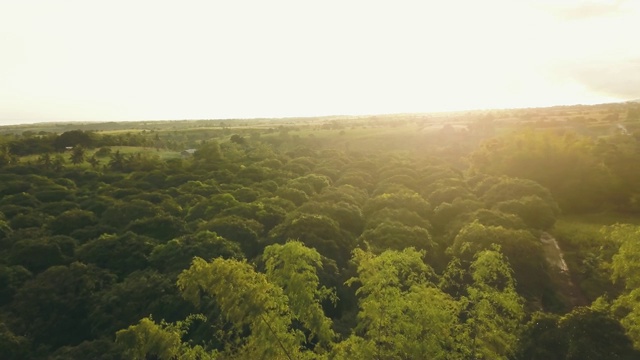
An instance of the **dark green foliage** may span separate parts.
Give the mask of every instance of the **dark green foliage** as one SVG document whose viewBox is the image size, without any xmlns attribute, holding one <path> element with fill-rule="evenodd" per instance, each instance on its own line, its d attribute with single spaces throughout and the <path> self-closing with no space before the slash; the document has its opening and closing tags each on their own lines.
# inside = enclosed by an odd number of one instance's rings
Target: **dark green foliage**
<svg viewBox="0 0 640 360">
<path fill-rule="evenodd" d="M 297 206 L 301 205 L 309 200 L 309 196 L 303 191 L 299 189 L 293 188 L 281 188 L 276 191 L 276 195 L 292 202 Z"/>
<path fill-rule="evenodd" d="M 277 196 L 269 198 L 263 198 L 259 201 L 267 206 L 273 206 L 277 208 L 280 208 L 286 211 L 286 212 L 290 212 L 296 209 L 296 205 L 291 201 Z"/>
<path fill-rule="evenodd" d="M 96 216 L 101 217 L 104 211 L 116 204 L 115 200 L 107 196 L 94 196 L 92 195 L 86 199 L 80 200 L 79 204 L 82 209 L 93 212 Z"/>
<path fill-rule="evenodd" d="M 232 192 L 232 194 L 234 198 L 241 202 L 249 203 L 254 201 L 260 196 L 260 192 L 256 190 L 250 188 L 244 187 L 242 187 Z"/>
<path fill-rule="evenodd" d="M 2 220 L 0 220 L 0 242 L 9 236 L 9 235 L 12 231 L 12 229 L 6 221 Z"/>
<path fill-rule="evenodd" d="M 125 170 L 126 162 L 125 155 L 121 154 L 119 150 L 118 150 L 110 155 L 110 159 L 108 165 L 111 170 L 116 171 L 123 171 Z"/>
<path fill-rule="evenodd" d="M 66 147 L 74 147 L 79 145 L 85 147 L 92 147 L 94 143 L 93 134 L 84 131 L 78 130 L 74 130 L 72 131 L 68 131 L 63 133 L 54 140 L 53 143 L 54 148 L 59 151 L 65 150 Z"/>
<path fill-rule="evenodd" d="M 18 214 L 12 217 L 11 221 L 9 224 L 12 229 L 22 229 L 32 227 L 42 227 L 46 222 L 44 214 L 29 213 L 27 214 Z"/>
<path fill-rule="evenodd" d="M 264 226 L 264 231 L 269 231 L 275 226 L 283 221 L 286 215 L 286 211 L 281 207 L 275 204 L 269 199 L 263 199 L 249 204 L 243 203 L 224 210 L 220 213 L 220 216 L 236 216 L 256 220 Z"/>
<path fill-rule="evenodd" d="M 220 194 L 221 190 L 215 182 L 188 181 L 177 188 L 180 192 L 188 194 L 195 194 L 200 195 L 205 197 L 209 197 L 215 194 Z"/>
<path fill-rule="evenodd" d="M 95 300 L 95 304 L 89 318 L 91 323 L 92 334 L 99 336 L 111 336 L 118 330 L 126 327 L 137 322 L 144 317 L 151 315 L 171 321 L 183 318 L 188 314 L 189 306 L 181 298 L 174 284 L 175 280 L 150 269 L 133 272 L 122 281 L 101 292 Z"/>
<path fill-rule="evenodd" d="M 475 200 L 475 197 L 467 188 L 458 186 L 459 187 L 446 187 L 438 188 L 431 193 L 428 198 L 429 203 L 435 206 L 439 205 L 443 203 L 450 203 L 456 200 L 462 200 L 464 199 Z"/>
<path fill-rule="evenodd" d="M 237 134 L 233 134 L 230 138 L 230 141 L 237 144 L 242 145 L 246 145 L 247 142 L 246 139 L 241 136 Z"/>
<path fill-rule="evenodd" d="M 313 165 L 308 163 L 307 159 L 300 161 L 295 161 L 299 159 L 296 159 L 289 162 L 282 167 L 282 170 L 288 172 L 292 173 L 294 175 L 299 175 L 297 176 L 308 174 L 311 170 Z"/>
<path fill-rule="evenodd" d="M 483 207 L 479 201 L 455 199 L 452 203 L 443 203 L 437 206 L 434 210 L 434 214 L 431 222 L 435 231 L 439 233 L 445 230 L 452 221 L 463 214 L 472 213 Z"/>
<path fill-rule="evenodd" d="M 184 234 L 186 230 L 186 225 L 183 221 L 172 216 L 164 215 L 149 218 L 145 218 L 133 221 L 127 226 L 126 230 L 164 242 Z"/>
<path fill-rule="evenodd" d="M 5 360 L 21 360 L 29 358 L 30 339 L 25 336 L 22 336 L 14 333 L 4 322 L 0 321 L 0 352 Z"/>
<path fill-rule="evenodd" d="M 372 190 L 374 182 L 371 176 L 367 173 L 358 171 L 356 172 L 349 172 L 345 173 L 336 180 L 335 185 L 341 186 L 342 185 L 347 185 L 352 186 L 356 188 L 361 189 L 368 191 Z"/>
<path fill-rule="evenodd" d="M 550 229 L 555 223 L 557 214 L 559 211 L 555 203 L 549 204 L 536 195 L 526 196 L 519 199 L 503 201 L 495 205 L 495 208 L 505 213 L 510 213 L 519 216 L 525 223 L 529 227 L 537 229 Z"/>
<path fill-rule="evenodd" d="M 17 206 L 32 207 L 32 208 L 37 207 L 40 203 L 40 201 L 32 195 L 27 193 L 23 192 L 7 196 L 4 196 L 0 201 L 0 206 L 11 205 Z"/>
<path fill-rule="evenodd" d="M 212 196 L 207 200 L 194 199 L 192 206 L 189 209 L 186 216 L 186 221 L 191 221 L 200 219 L 209 220 L 216 216 L 224 210 L 237 206 L 240 204 L 233 196 L 234 195 L 223 193 L 225 194 L 217 194 Z"/>
<path fill-rule="evenodd" d="M 171 274 L 176 274 L 189 267 L 194 257 L 200 257 L 207 260 L 219 257 L 239 259 L 243 257 L 243 253 L 237 242 L 228 240 L 211 231 L 201 231 L 193 235 L 186 235 L 163 244 L 157 245 L 151 254 L 150 259 L 152 266 L 164 273 Z"/>
<path fill-rule="evenodd" d="M 36 154 L 45 154 L 45 155 L 54 151 L 53 143 L 56 141 L 51 139 L 53 138 L 49 136 L 45 136 L 39 137 L 35 136 L 33 137 L 23 137 L 19 139 L 12 141 L 9 145 L 9 150 L 11 154 L 22 156 Z"/>
<path fill-rule="evenodd" d="M 562 360 L 566 359 L 567 343 L 565 335 L 558 327 L 559 316 L 551 314 L 539 313 L 535 313 L 526 326 L 520 341 L 517 359 L 522 360 Z"/>
<path fill-rule="evenodd" d="M 219 143 L 214 140 L 201 145 L 193 155 L 194 158 L 198 161 L 204 166 L 210 167 L 214 165 L 222 160 L 223 156 Z"/>
<path fill-rule="evenodd" d="M 16 294 L 12 303 L 12 308 L 20 320 L 19 331 L 28 334 L 34 342 L 47 345 L 55 348 L 65 345 L 75 345 L 91 338 L 91 331 L 89 316 L 97 294 L 114 282 L 114 277 L 106 271 L 100 269 L 93 265 L 87 265 L 80 263 L 73 263 L 69 266 L 53 266 L 24 284 Z"/>
<path fill-rule="evenodd" d="M 28 271 L 25 267 L 18 265 L 10 266 L 0 265 L 0 306 L 8 304 L 13 298 L 13 297 L 18 290 L 28 280 L 32 278 L 32 273 Z"/>
<path fill-rule="evenodd" d="M 140 200 L 147 201 L 157 205 L 162 203 L 165 201 L 173 199 L 169 195 L 157 192 L 140 192 L 133 195 L 129 196 L 124 199 L 125 201 Z"/>
<path fill-rule="evenodd" d="M 280 166 L 271 167 L 267 167 L 253 164 L 252 165 L 246 166 L 238 171 L 238 182 L 240 183 L 249 182 L 253 183 L 258 182 L 268 181 L 271 173 L 271 169 L 275 168 Z M 277 183 L 275 188 L 277 189 Z M 273 187 L 271 191 L 274 191 Z"/>
<path fill-rule="evenodd" d="M 331 180 L 327 177 L 322 175 L 312 174 L 308 174 L 308 175 L 296 178 L 287 184 L 289 185 L 287 186 L 296 187 L 296 183 L 297 184 L 310 186 L 312 193 L 307 195 L 312 195 L 320 192 L 331 185 Z"/>
<path fill-rule="evenodd" d="M 126 175 L 118 173 L 112 173 L 106 172 L 100 175 L 99 181 L 103 182 L 107 184 L 111 184 L 119 181 L 124 179 Z"/>
<path fill-rule="evenodd" d="M 49 216 L 56 217 L 67 211 L 79 208 L 78 207 L 78 204 L 74 202 L 70 201 L 60 201 L 56 202 L 46 203 L 37 208 L 41 211 L 41 212 Z"/>
<path fill-rule="evenodd" d="M 164 182 L 166 187 L 176 187 L 188 182 L 189 181 L 195 181 L 197 177 L 193 174 L 189 173 L 178 173 L 174 174 L 169 174 L 165 180 Z"/>
<path fill-rule="evenodd" d="M 387 250 L 402 250 L 406 248 L 411 247 L 429 252 L 433 249 L 434 245 L 429 232 L 424 228 L 416 226 L 407 226 L 398 222 L 391 221 L 387 221 L 378 224 L 378 226 L 370 228 L 362 233 L 358 241 L 368 244 L 375 252 L 381 252 Z"/>
<path fill-rule="evenodd" d="M 382 194 L 370 199 L 364 206 L 364 213 L 368 216 L 380 210 L 388 208 L 397 209 L 406 209 L 412 211 L 425 218 L 430 215 L 431 208 L 430 204 L 426 201 L 418 194 L 410 190 L 402 189 L 395 192 Z"/>
<path fill-rule="evenodd" d="M 383 208 L 385 209 L 380 210 L 369 216 L 366 226 L 366 228 L 370 228 L 375 227 L 385 222 L 396 222 L 410 227 L 415 226 L 427 229 L 431 229 L 431 224 L 426 220 L 413 211 L 404 209 Z"/>
<path fill-rule="evenodd" d="M 69 237 L 63 236 L 56 236 L 49 238 L 40 238 L 19 240 L 14 243 L 10 251 L 9 256 L 12 264 L 23 266 L 33 273 L 39 273 L 54 265 L 63 265 L 72 261 L 76 244 L 75 240 Z"/>
<path fill-rule="evenodd" d="M 89 341 L 85 341 L 75 346 L 65 346 L 60 348 L 53 353 L 50 358 L 52 360 L 83 360 L 87 359 L 98 360 L 120 360 L 124 358 L 121 351 L 111 339 L 111 337 L 105 337 L 95 340 Z"/>
<path fill-rule="evenodd" d="M 97 218 L 94 213 L 84 210 L 75 209 L 73 210 L 69 210 L 62 213 L 53 219 L 49 225 L 49 227 L 54 234 L 70 235 L 73 231 L 97 224 Z"/>
<path fill-rule="evenodd" d="M 481 197 L 490 207 L 500 202 L 521 198 L 527 196 L 535 196 L 545 201 L 553 203 L 553 199 L 549 191 L 534 181 L 522 179 L 510 178 L 501 178 L 500 181 L 491 186 Z"/>
<path fill-rule="evenodd" d="M 393 185 L 400 185 L 404 187 L 415 191 L 419 191 L 419 185 L 418 187 L 416 177 L 403 174 L 397 174 L 382 179 L 378 184 L 378 188 Z"/>
<path fill-rule="evenodd" d="M 342 185 L 339 186 L 327 188 L 315 197 L 315 201 L 332 202 L 345 202 L 360 207 L 365 204 L 369 197 L 365 190 L 349 185 Z"/>
<path fill-rule="evenodd" d="M 10 195 L 29 192 L 32 187 L 32 185 L 30 182 L 22 180 L 7 180 L 3 179 L 0 188 L 0 196 L 4 197 Z"/>
<path fill-rule="evenodd" d="M 15 155 L 12 154 L 11 151 L 8 146 L 4 145 L 5 146 L 0 147 L 0 168 L 15 164 Z"/>
<path fill-rule="evenodd" d="M 96 239 L 92 240 L 81 246 L 77 250 L 77 258 L 84 262 L 94 264 L 104 269 L 108 269 L 119 276 L 123 277 L 136 270 L 144 269 L 149 266 L 149 256 L 155 244 L 153 239 L 130 232 L 120 235 L 113 235 L 105 234 Z"/>
<path fill-rule="evenodd" d="M 91 165 L 92 169 L 97 169 L 101 163 L 101 161 L 94 155 L 91 156 L 91 157 L 87 159 L 87 162 Z M 96 179 L 98 177 L 97 173 L 96 175 Z"/>
<path fill-rule="evenodd" d="M 274 227 L 279 224 L 285 219 L 287 212 L 284 208 L 280 206 L 278 202 L 273 202 L 268 199 L 262 199 L 254 203 L 252 203 L 252 207 L 256 210 L 255 213 L 254 218 L 264 226 L 264 232 L 268 232 Z"/>
<path fill-rule="evenodd" d="M 456 298 L 460 298 L 467 295 L 467 290 L 470 284 L 472 284 L 473 280 L 470 273 L 465 269 L 463 268 L 460 258 L 454 257 L 447 265 L 440 279 L 438 287 L 448 294 Z"/>
<path fill-rule="evenodd" d="M 125 200 L 128 198 L 132 198 L 139 195 L 143 194 L 145 192 L 141 188 L 144 184 L 137 183 L 133 184 L 128 184 L 124 187 L 120 188 L 114 187 L 108 189 L 108 193 L 105 188 L 104 193 L 114 199 Z M 116 185 L 122 185 L 121 183 Z"/>
<path fill-rule="evenodd" d="M 514 271 L 514 275 L 519 292 L 529 298 L 537 298 L 543 295 L 548 283 L 547 265 L 540 242 L 529 231 L 509 229 L 500 226 L 484 225 L 477 221 L 462 228 L 456 237 L 451 248 L 452 252 L 464 260 L 470 261 L 473 255 L 484 249 L 491 249 L 493 245 L 499 245 Z"/>
<path fill-rule="evenodd" d="M 639 358 L 640 352 L 634 349 L 631 341 L 618 321 L 603 311 L 583 307 L 579 307 L 562 317 L 545 314 L 536 314 L 530 321 L 522 338 L 517 360 L 545 360 L 549 359 L 568 360 L 590 360 L 611 359 L 630 360 Z"/>
<path fill-rule="evenodd" d="M 148 188 L 151 189 L 159 189 L 165 187 L 165 180 L 167 176 L 166 172 L 158 170 L 152 170 L 152 171 L 141 173 L 142 176 L 140 180 L 149 185 Z"/>
<path fill-rule="evenodd" d="M 78 145 L 73 147 L 72 152 L 70 158 L 71 163 L 75 165 L 77 165 L 83 163 L 86 159 L 86 155 L 84 147 L 82 145 Z"/>
<path fill-rule="evenodd" d="M 509 229 L 525 229 L 526 225 L 521 218 L 515 215 L 501 212 L 496 210 L 480 209 L 462 216 L 461 219 L 465 224 L 476 220 L 483 225 L 492 226 L 500 226 Z"/>
<path fill-rule="evenodd" d="M 103 212 L 100 220 L 104 224 L 118 228 L 123 228 L 135 220 L 146 218 L 150 218 L 160 214 L 161 212 L 157 206 L 147 201 L 141 200 L 135 200 L 127 202 L 119 202 L 112 205 Z"/>
<path fill-rule="evenodd" d="M 355 238 L 345 231 L 340 229 L 338 222 L 324 215 L 316 215 L 300 213 L 295 213 L 291 215 L 281 224 L 272 229 L 268 236 L 269 243 L 283 243 L 290 239 L 301 241 L 305 246 L 316 249 L 320 254 L 336 261 L 339 265 L 343 266 L 346 262 L 349 256 L 355 245 Z"/>
<path fill-rule="evenodd" d="M 70 237 L 74 238 L 81 244 L 85 243 L 90 240 L 97 238 L 103 234 L 109 234 L 116 233 L 117 229 L 113 227 L 101 224 L 96 224 L 98 225 L 84 227 L 84 228 L 77 229 L 71 232 Z"/>
<path fill-rule="evenodd" d="M 237 205 L 230 208 L 225 209 L 219 213 L 220 216 L 229 216 L 233 215 L 246 218 L 257 220 L 257 213 L 260 209 L 261 205 L 260 203 L 241 203 Z"/>
<path fill-rule="evenodd" d="M 207 230 L 212 231 L 225 238 L 238 243 L 248 257 L 252 257 L 256 255 L 256 251 L 259 251 L 258 244 L 258 239 L 263 233 L 264 227 L 257 221 L 236 216 L 217 217 L 201 225 L 199 230 Z"/>
<path fill-rule="evenodd" d="M 360 233 L 364 226 L 364 218 L 361 209 L 356 205 L 345 202 L 332 203 L 327 201 L 323 202 L 310 201 L 302 205 L 298 210 L 299 212 L 312 214 L 323 215 L 327 216 L 339 223 L 341 228 L 350 232 L 355 235 Z"/>
</svg>

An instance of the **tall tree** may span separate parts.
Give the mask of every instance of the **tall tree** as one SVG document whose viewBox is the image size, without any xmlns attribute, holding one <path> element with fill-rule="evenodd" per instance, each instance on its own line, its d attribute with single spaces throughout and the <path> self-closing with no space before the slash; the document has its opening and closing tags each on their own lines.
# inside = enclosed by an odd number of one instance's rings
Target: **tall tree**
<svg viewBox="0 0 640 360">
<path fill-rule="evenodd" d="M 47 152 L 47 153 L 42 154 L 38 159 L 38 163 L 42 165 L 45 169 L 47 169 L 51 168 L 52 164 L 53 160 L 52 162 L 51 154 Z"/>
<path fill-rule="evenodd" d="M 331 320 L 324 315 L 321 305 L 322 300 L 333 295 L 332 291 L 320 286 L 316 270 L 321 266 L 320 255 L 315 250 L 305 247 L 301 242 L 289 242 L 283 245 L 273 245 L 266 248 L 264 254 L 266 274 L 257 272 L 253 267 L 244 261 L 218 258 L 208 262 L 196 257 L 190 267 L 179 275 L 177 283 L 185 298 L 197 305 L 200 304 L 203 293 L 212 296 L 224 317 L 229 322 L 235 338 L 239 340 L 235 347 L 232 342 L 225 345 L 224 354 L 238 359 L 270 358 L 295 359 L 306 358 L 312 354 L 308 349 L 318 340 L 319 344 L 315 349 L 320 352 L 326 352 L 334 337 Z M 249 329 L 248 336 L 245 329 Z M 304 334 L 309 334 L 308 339 Z"/>
<path fill-rule="evenodd" d="M 60 154 L 57 154 L 54 159 L 52 163 L 52 166 L 55 171 L 62 171 L 65 167 L 66 161 L 64 157 Z"/>
<path fill-rule="evenodd" d="M 519 337 L 520 323 L 524 316 L 523 301 L 515 290 L 515 282 L 512 275 L 512 270 L 500 252 L 496 250 L 485 250 L 478 253 L 475 260 L 471 266 L 471 272 L 473 284 L 468 290 L 467 308 L 466 312 L 469 316 L 465 324 L 465 329 L 470 341 L 469 345 L 471 358 L 488 359 L 508 359 L 515 351 Z"/>
<path fill-rule="evenodd" d="M 276 244 L 266 247 L 263 256 L 266 266 L 267 279 L 283 288 L 285 294 L 289 300 L 288 304 L 295 319 L 301 322 L 310 332 L 310 340 L 316 338 L 325 346 L 332 342 L 335 335 L 331 328 L 332 324 L 331 320 L 325 316 L 320 302 L 330 297 L 335 301 L 335 295 L 333 291 L 320 286 L 316 268 L 322 268 L 321 256 L 316 250 L 306 247 L 300 241 L 290 241 L 283 245 Z"/>
<path fill-rule="evenodd" d="M 91 156 L 87 161 L 91 166 L 94 170 L 95 169 L 100 165 L 100 160 L 94 155 Z"/>
<path fill-rule="evenodd" d="M 3 167 L 12 163 L 12 158 L 10 150 L 8 146 L 4 145 L 0 147 L 0 167 Z"/>
<path fill-rule="evenodd" d="M 73 147 L 70 159 L 73 164 L 76 165 L 83 163 L 85 160 L 85 150 L 83 146 L 79 145 Z"/>
<path fill-rule="evenodd" d="M 123 171 L 125 167 L 125 158 L 123 154 L 122 155 L 118 149 L 115 153 L 111 154 L 109 164 L 109 168 L 112 170 L 119 171 Z"/>
<path fill-rule="evenodd" d="M 358 324 L 353 335 L 343 342 L 336 345 L 335 359 L 412 359 L 419 358 L 438 359 L 459 358 L 460 352 L 455 345 L 457 340 L 458 302 L 440 290 L 429 280 L 433 278 L 433 270 L 423 262 L 424 253 L 409 248 L 402 251 L 386 251 L 379 255 L 357 249 L 354 253 L 354 261 L 357 265 L 358 275 L 347 282 L 359 286 L 356 292 L 359 298 Z"/>
<path fill-rule="evenodd" d="M 199 161 L 203 164 L 209 165 L 213 165 L 217 163 L 223 159 L 223 154 L 218 141 L 212 140 L 200 146 L 193 155 L 195 159 Z"/>
<path fill-rule="evenodd" d="M 264 274 L 256 272 L 250 264 L 243 261 L 216 258 L 211 263 L 196 257 L 191 266 L 180 275 L 177 283 L 186 298 L 196 305 L 200 305 L 202 292 L 215 298 L 217 304 L 238 337 L 245 327 L 250 329 L 250 335 L 245 338 L 236 349 L 224 349 L 237 358 L 255 359 L 262 358 L 297 358 L 301 348 L 302 333 L 291 328 L 293 317 L 287 305 L 287 298 L 282 289 L 270 282 Z"/>
</svg>

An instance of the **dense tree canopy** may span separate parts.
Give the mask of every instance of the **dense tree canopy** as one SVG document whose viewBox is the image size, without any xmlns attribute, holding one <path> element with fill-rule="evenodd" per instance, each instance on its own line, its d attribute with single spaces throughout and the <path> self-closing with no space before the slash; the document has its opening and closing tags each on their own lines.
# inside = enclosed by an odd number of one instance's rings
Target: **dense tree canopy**
<svg viewBox="0 0 640 360">
<path fill-rule="evenodd" d="M 137 124 L 138 128 L 120 128 L 118 124 L 49 127 L 25 133 L 0 134 L 0 356 L 4 359 L 401 359 L 636 359 L 640 348 L 639 231 L 636 225 L 616 225 L 599 232 L 600 225 L 634 220 L 640 208 L 639 173 L 634 165 L 639 159 L 637 125 L 626 124 L 630 134 L 606 133 L 598 116 L 592 128 L 554 127 L 542 120 L 524 124 L 516 111 L 491 114 L 453 116 L 445 121 L 461 123 L 444 128 L 444 118 L 414 117 L 338 121 L 293 119 L 276 123 L 248 120 Z M 560 116 L 559 112 L 587 111 L 579 109 L 551 109 L 545 116 Z"/>
</svg>

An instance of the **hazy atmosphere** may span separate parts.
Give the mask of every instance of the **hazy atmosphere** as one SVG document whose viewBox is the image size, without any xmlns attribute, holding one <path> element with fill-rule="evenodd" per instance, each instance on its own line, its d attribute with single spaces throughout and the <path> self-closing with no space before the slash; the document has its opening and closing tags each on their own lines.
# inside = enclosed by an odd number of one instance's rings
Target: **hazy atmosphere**
<svg viewBox="0 0 640 360">
<path fill-rule="evenodd" d="M 611 102 L 640 98 L 640 47 L 635 46 L 640 30 L 640 2 L 636 1 L 334 1 L 108 1 L 0 1 L 0 125 L 31 122 L 77 120 L 100 121 L 270 117 L 419 112 L 501 107 L 520 107 Z"/>
<path fill-rule="evenodd" d="M 616 1 L 501 0 L 343 1 L 221 1 L 58 1 L 0 0 L 0 360 L 234 360 L 257 359 L 291 360 L 474 359 L 511 360 L 640 360 L 640 165 L 640 107 L 640 0 Z"/>
</svg>

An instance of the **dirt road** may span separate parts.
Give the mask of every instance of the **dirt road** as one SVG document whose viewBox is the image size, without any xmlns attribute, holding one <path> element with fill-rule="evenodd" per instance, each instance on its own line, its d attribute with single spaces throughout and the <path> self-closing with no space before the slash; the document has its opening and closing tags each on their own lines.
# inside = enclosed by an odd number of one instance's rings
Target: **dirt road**
<svg viewBox="0 0 640 360">
<path fill-rule="evenodd" d="M 545 256 L 550 266 L 551 275 L 558 288 L 557 290 L 565 297 L 572 307 L 588 305 L 588 301 L 582 293 L 581 289 L 574 284 L 570 271 L 564 259 L 563 253 L 554 237 L 550 233 L 543 232 L 540 239 L 544 250 Z"/>
</svg>

